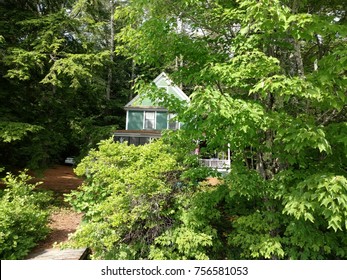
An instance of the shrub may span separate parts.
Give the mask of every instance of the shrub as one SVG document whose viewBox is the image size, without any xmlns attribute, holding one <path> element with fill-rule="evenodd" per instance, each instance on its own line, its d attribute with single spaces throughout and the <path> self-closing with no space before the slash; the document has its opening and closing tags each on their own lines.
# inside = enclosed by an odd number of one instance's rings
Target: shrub
<svg viewBox="0 0 347 280">
<path fill-rule="evenodd" d="M 110 140 L 100 142 L 98 150 L 91 151 L 87 157 L 82 160 L 75 170 L 78 175 L 84 175 L 86 180 L 79 190 L 72 193 L 66 198 L 76 209 L 85 213 L 85 221 L 73 236 L 71 244 L 75 246 L 89 246 L 93 252 L 93 258 L 104 259 L 205 259 L 215 253 L 210 250 L 218 241 L 218 232 L 213 225 L 220 216 L 218 209 L 214 209 L 220 199 L 219 191 L 200 186 L 196 178 L 192 180 L 183 175 L 185 167 L 178 159 L 182 156 L 177 154 L 160 140 L 141 146 L 129 146 L 125 143 L 114 143 Z"/>
<path fill-rule="evenodd" d="M 28 181 L 32 178 L 22 171 L 17 177 L 7 172 L 7 176 L 3 180 L 7 187 L 0 194 L 0 259 L 21 259 L 27 255 L 30 249 L 34 247 L 38 241 L 44 238 L 49 233 L 48 222 L 49 214 L 47 210 L 42 209 L 49 199 L 49 197 L 46 193 L 33 191 L 38 184 L 29 184 Z"/>
</svg>

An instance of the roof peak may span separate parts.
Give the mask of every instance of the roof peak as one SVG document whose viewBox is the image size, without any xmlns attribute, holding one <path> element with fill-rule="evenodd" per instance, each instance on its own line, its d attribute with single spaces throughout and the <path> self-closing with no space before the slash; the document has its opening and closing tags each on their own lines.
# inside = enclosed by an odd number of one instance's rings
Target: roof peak
<svg viewBox="0 0 347 280">
<path fill-rule="evenodd" d="M 161 72 L 153 81 L 158 88 L 166 88 L 166 90 L 168 94 L 172 94 L 177 98 L 180 100 L 189 102 L 190 100 L 188 96 L 171 80 L 165 72 Z M 125 108 L 133 107 L 136 101 L 140 100 L 140 94 L 136 96 L 129 102 L 125 105 Z M 146 105 L 144 104 L 136 104 L 136 107 L 142 107 L 142 105 Z M 148 107 L 150 104 L 146 104 Z M 151 102 L 153 102 L 152 99 Z"/>
</svg>

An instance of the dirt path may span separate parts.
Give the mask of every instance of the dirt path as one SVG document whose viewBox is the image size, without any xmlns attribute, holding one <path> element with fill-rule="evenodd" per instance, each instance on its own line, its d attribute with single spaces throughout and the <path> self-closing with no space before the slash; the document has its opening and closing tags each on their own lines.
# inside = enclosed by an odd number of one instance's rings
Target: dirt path
<svg viewBox="0 0 347 280">
<path fill-rule="evenodd" d="M 46 170 L 43 175 L 43 178 L 40 178 L 39 181 L 43 181 L 43 184 L 39 187 L 46 189 L 52 190 L 58 193 L 66 193 L 77 188 L 78 186 L 82 184 L 83 180 L 79 178 L 75 175 L 71 166 L 57 165 Z"/>
<path fill-rule="evenodd" d="M 82 218 L 82 215 L 71 210 L 71 209 L 62 207 L 53 212 L 51 216 L 51 221 L 49 225 L 52 231 L 45 240 L 42 241 L 30 252 L 29 257 L 38 253 L 46 249 L 51 249 L 55 244 L 67 241 L 69 234 L 74 232 L 80 223 Z M 59 204 L 63 202 L 63 194 L 68 193 L 72 190 L 75 190 L 83 181 L 75 175 L 72 167 L 68 166 L 57 165 L 44 171 L 43 178 L 38 179 L 44 183 L 39 187 L 41 188 L 54 191 L 55 197 L 54 199 L 59 200 Z"/>
</svg>

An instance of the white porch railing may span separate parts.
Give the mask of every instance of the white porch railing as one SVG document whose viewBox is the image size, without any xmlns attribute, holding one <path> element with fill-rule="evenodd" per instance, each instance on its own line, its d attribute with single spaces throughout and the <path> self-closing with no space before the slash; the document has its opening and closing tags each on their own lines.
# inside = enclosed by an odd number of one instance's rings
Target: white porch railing
<svg viewBox="0 0 347 280">
<path fill-rule="evenodd" d="M 230 162 L 229 160 L 211 159 L 200 159 L 200 163 L 208 167 L 219 169 L 229 169 L 230 167 Z"/>
</svg>

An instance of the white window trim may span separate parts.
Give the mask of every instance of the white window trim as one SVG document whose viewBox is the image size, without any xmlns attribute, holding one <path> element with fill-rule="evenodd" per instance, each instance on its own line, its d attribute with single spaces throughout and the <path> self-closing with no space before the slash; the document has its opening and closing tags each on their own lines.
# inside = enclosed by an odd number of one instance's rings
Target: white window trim
<svg viewBox="0 0 347 280">
<path fill-rule="evenodd" d="M 127 109 L 126 114 L 126 130 L 128 130 L 129 114 L 129 112 Z"/>
<path fill-rule="evenodd" d="M 146 128 L 146 112 L 153 112 L 154 114 L 154 125 L 152 130 L 156 130 L 156 126 L 157 112 L 155 111 L 145 111 L 147 110 L 143 111 L 143 130 L 150 130 Z"/>
</svg>

